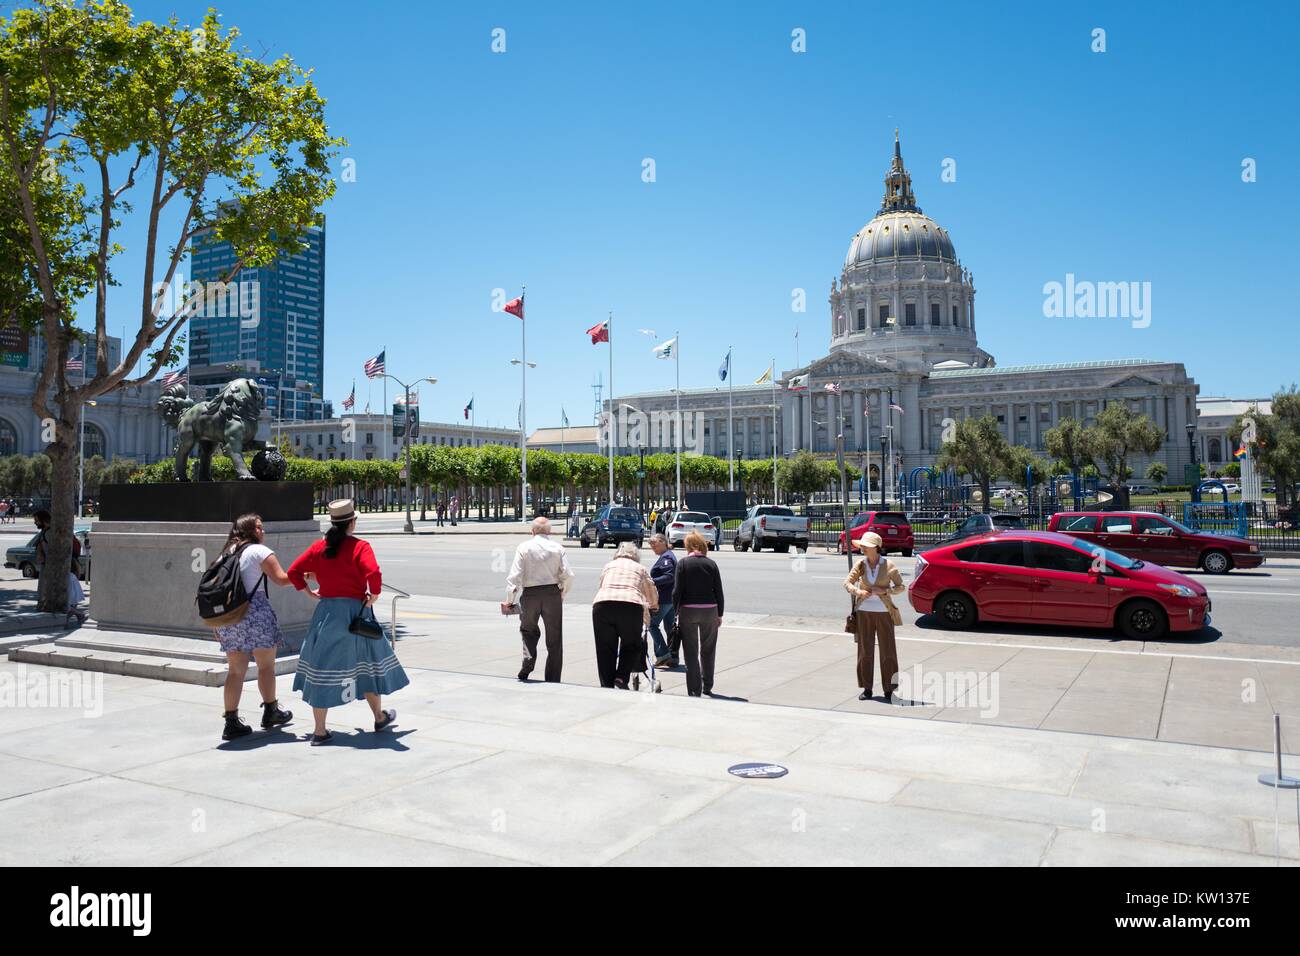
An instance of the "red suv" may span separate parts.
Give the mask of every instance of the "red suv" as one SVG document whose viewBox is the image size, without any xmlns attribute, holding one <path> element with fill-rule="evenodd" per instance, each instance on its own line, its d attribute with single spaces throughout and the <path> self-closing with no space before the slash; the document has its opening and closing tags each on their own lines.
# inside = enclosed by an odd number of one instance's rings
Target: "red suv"
<svg viewBox="0 0 1300 956">
<path fill-rule="evenodd" d="M 1156 641 L 1169 632 L 1195 632 L 1210 623 L 1210 602 L 1205 587 L 1189 577 L 1155 564 L 1148 564 L 1068 535 L 1049 532 L 1004 531 L 933 548 L 918 558 L 908 596 L 913 608 L 920 614 L 933 614 L 943 627 L 966 629 L 981 620 L 1119 629 L 1130 639 Z"/>
<path fill-rule="evenodd" d="M 882 540 L 882 553 L 899 552 L 906 557 L 912 556 L 914 547 L 914 538 L 912 529 L 905 514 L 901 512 L 860 512 L 849 521 L 849 538 L 855 542 L 868 532 L 875 532 Z M 845 533 L 841 532 L 838 538 L 838 550 L 841 554 L 845 553 Z"/>
<path fill-rule="evenodd" d="M 1060 512 L 1051 517 L 1048 530 L 1068 534 L 1143 561 L 1166 566 L 1199 567 L 1208 573 L 1221 574 L 1236 568 L 1251 569 L 1264 564 L 1258 545 L 1236 536 L 1195 531 L 1168 517 L 1147 512 Z"/>
</svg>

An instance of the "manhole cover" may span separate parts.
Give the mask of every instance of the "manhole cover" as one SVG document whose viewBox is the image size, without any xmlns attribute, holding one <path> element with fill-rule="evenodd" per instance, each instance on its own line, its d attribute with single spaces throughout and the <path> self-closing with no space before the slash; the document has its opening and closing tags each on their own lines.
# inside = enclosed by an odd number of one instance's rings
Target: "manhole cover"
<svg viewBox="0 0 1300 956">
<path fill-rule="evenodd" d="M 788 773 L 788 769 L 779 765 L 764 763 L 744 763 L 730 766 L 727 771 L 733 775 L 748 778 L 776 778 L 784 776 Z"/>
</svg>

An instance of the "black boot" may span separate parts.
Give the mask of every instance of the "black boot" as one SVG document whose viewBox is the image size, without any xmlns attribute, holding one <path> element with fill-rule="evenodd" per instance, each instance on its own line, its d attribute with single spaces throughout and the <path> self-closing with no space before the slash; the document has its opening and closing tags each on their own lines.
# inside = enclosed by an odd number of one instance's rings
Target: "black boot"
<svg viewBox="0 0 1300 956">
<path fill-rule="evenodd" d="M 872 699 L 872 688 L 865 688 L 859 696 L 858 699 L 861 701 L 866 701 Z"/>
<path fill-rule="evenodd" d="M 224 714 L 225 722 L 222 739 L 228 741 L 242 737 L 252 733 L 252 728 L 239 717 L 237 711 L 232 711 Z"/>
<path fill-rule="evenodd" d="M 292 718 L 292 712 L 280 708 L 277 701 L 262 703 L 263 713 L 261 724 L 263 729 L 272 729 L 290 722 Z"/>
</svg>

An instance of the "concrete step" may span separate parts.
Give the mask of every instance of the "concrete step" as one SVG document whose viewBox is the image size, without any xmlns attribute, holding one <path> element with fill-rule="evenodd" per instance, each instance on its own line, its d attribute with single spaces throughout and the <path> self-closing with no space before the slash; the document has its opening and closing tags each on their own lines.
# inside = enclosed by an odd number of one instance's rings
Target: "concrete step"
<svg viewBox="0 0 1300 956">
<path fill-rule="evenodd" d="M 0 636 L 50 630 L 58 630 L 64 627 L 66 615 L 26 610 L 12 610 L 6 609 L 0 617 Z"/>
<path fill-rule="evenodd" d="M 18 662 L 220 687 L 225 682 L 228 670 L 225 655 L 215 641 L 143 633 L 100 630 L 87 627 L 52 641 L 46 638 L 10 649 L 9 660 Z M 276 674 L 292 674 L 297 668 L 297 654 L 277 658 Z M 253 664 L 248 668 L 247 680 L 256 680 L 257 666 Z"/>
</svg>

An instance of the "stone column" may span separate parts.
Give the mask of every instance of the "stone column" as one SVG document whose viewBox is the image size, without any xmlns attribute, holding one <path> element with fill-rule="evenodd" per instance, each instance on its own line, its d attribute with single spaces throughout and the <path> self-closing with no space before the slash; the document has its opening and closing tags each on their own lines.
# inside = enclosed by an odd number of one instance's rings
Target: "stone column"
<svg viewBox="0 0 1300 956">
<path fill-rule="evenodd" d="M 904 450 L 908 453 L 916 453 L 922 448 L 922 418 L 919 397 L 919 384 L 915 379 L 904 383 L 901 388 L 902 396 L 900 403 L 904 409 L 901 422 L 904 438 Z"/>
</svg>

